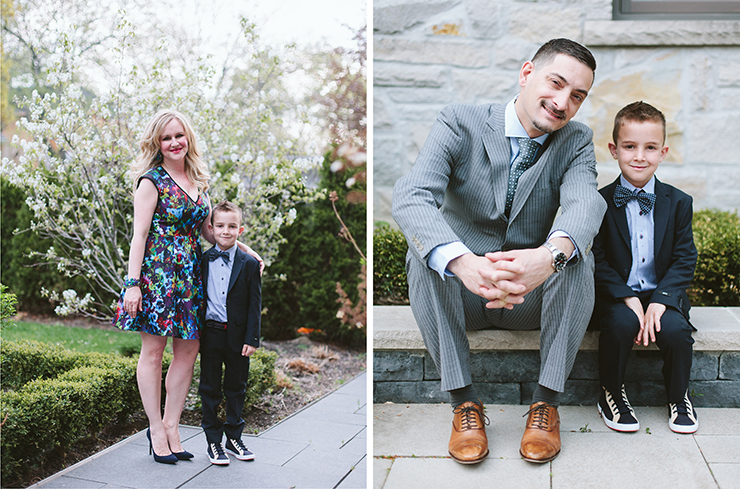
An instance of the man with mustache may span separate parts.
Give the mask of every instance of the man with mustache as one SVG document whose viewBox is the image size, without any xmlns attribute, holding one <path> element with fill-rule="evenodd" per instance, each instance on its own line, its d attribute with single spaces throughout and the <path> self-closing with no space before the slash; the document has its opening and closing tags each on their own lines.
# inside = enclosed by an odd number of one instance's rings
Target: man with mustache
<svg viewBox="0 0 740 489">
<path fill-rule="evenodd" d="M 528 461 L 542 463 L 554 459 L 560 452 L 559 418 L 557 407 L 591 314 L 594 297 L 594 260 L 590 249 L 607 206 L 598 191 L 591 129 L 572 120 L 593 85 L 596 63 L 588 49 L 568 39 L 553 39 L 542 46 L 532 59 L 522 65 L 519 76 L 520 93 L 506 105 L 492 104 L 477 106 L 457 104 L 446 107 L 439 115 L 410 173 L 396 182 L 393 199 L 393 215 L 408 240 L 407 270 L 411 307 L 427 347 L 441 376 L 441 389 L 449 392 L 454 415 L 448 452 L 459 463 L 470 464 L 482 461 L 489 454 L 483 405 L 473 384 L 466 330 L 492 329 L 529 330 L 541 328 L 541 365 L 538 385 L 533 395 L 519 454 Z"/>
</svg>

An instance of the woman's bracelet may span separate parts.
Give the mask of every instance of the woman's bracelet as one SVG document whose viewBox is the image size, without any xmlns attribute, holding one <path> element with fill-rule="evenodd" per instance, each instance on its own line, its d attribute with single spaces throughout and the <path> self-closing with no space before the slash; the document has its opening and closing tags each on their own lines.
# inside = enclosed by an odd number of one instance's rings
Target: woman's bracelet
<svg viewBox="0 0 740 489">
<path fill-rule="evenodd" d="M 127 289 L 134 287 L 138 287 L 140 284 L 140 279 L 130 278 L 131 277 L 126 277 L 124 281 L 124 287 Z"/>
</svg>

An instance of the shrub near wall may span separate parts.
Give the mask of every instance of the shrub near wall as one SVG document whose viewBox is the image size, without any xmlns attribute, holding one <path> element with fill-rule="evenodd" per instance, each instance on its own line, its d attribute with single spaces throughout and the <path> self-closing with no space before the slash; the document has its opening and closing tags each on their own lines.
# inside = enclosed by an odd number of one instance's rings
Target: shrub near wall
<svg viewBox="0 0 740 489">
<path fill-rule="evenodd" d="M 730 212 L 714 210 L 703 210 L 695 213 L 692 221 L 695 244 L 698 252 L 697 266 L 692 284 L 688 292 L 693 306 L 740 306 L 740 219 L 738 215 Z M 401 232 L 383 224 L 374 231 L 374 304 L 391 304 L 408 303 L 408 287 L 405 274 L 405 257 L 407 250 L 406 242 Z"/>
</svg>

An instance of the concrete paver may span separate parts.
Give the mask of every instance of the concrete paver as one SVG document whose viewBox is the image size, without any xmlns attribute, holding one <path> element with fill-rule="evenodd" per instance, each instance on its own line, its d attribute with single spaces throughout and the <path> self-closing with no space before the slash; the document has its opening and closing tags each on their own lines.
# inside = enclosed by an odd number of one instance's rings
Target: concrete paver
<svg viewBox="0 0 740 489">
<path fill-rule="evenodd" d="M 490 456 L 480 464 L 464 466 L 453 461 L 447 452 L 452 417 L 451 406 L 443 404 L 375 404 L 373 408 L 373 489 L 420 488 L 430 489 L 456 487 L 464 480 L 465 485 L 489 487 L 494 480 L 497 488 L 569 489 L 578 488 L 622 489 L 628 487 L 714 489 L 740 489 L 740 427 L 735 421 L 740 415 L 740 409 L 718 408 L 697 408 L 700 430 L 692 436 L 673 433 L 668 427 L 668 411 L 666 407 L 634 407 L 642 428 L 637 433 L 618 433 L 605 426 L 595 406 L 560 406 L 562 452 L 553 462 L 542 464 L 532 464 L 521 459 L 518 450 L 526 420 L 522 417 L 529 407 L 521 405 L 486 405 L 486 414 L 491 422 L 487 428 Z"/>
<path fill-rule="evenodd" d="M 333 392 L 258 435 L 243 435 L 242 440 L 255 454 L 254 461 L 240 461 L 232 457 L 229 466 L 212 466 L 205 453 L 206 441 L 201 428 L 180 426 L 183 447 L 195 455 L 191 461 L 180 461 L 174 465 L 155 463 L 148 453 L 148 442 L 143 431 L 36 484 L 32 488 L 55 489 L 59 488 L 92 489 L 129 488 L 133 489 L 156 488 L 172 489 L 245 488 L 288 488 L 319 489 L 339 487 L 353 489 L 366 486 L 367 473 L 367 374 L 363 373 Z"/>
</svg>

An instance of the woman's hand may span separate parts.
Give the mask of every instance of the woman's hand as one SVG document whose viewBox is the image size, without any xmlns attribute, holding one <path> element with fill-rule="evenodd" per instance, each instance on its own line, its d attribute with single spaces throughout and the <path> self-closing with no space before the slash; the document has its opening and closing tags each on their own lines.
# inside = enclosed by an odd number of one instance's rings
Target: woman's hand
<svg viewBox="0 0 740 489">
<path fill-rule="evenodd" d="M 259 254 L 258 254 L 248 246 L 246 245 L 246 250 L 243 251 L 245 251 L 250 255 L 254 257 L 259 263 L 260 269 L 260 274 L 261 276 L 265 267 L 265 266 L 263 261 Z"/>
<path fill-rule="evenodd" d="M 124 311 L 128 313 L 131 318 L 136 318 L 138 312 L 142 310 L 142 296 L 140 288 L 136 286 L 127 289 L 124 295 L 123 304 Z"/>
</svg>

